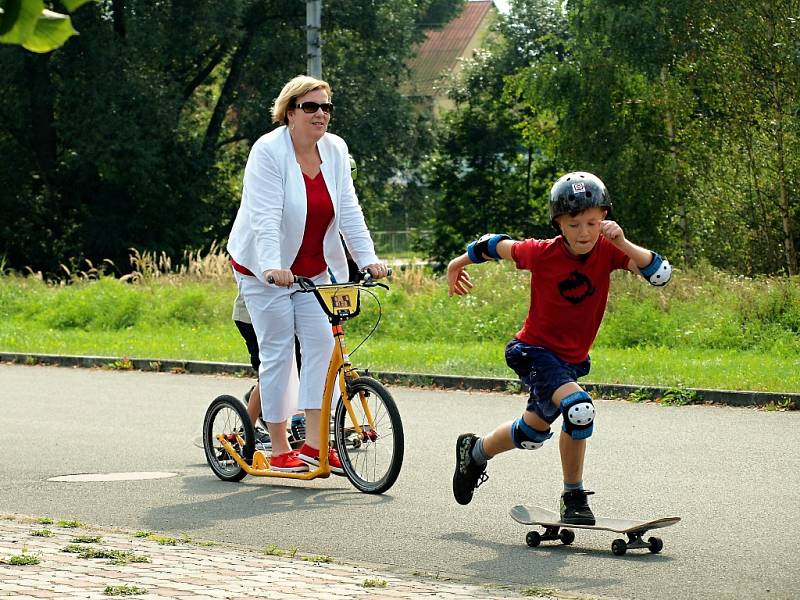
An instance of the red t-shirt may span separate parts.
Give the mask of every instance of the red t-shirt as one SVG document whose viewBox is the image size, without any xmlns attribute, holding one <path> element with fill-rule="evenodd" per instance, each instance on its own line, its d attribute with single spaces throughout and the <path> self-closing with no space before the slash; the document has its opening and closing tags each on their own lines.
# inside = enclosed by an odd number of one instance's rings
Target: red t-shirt
<svg viewBox="0 0 800 600">
<path fill-rule="evenodd" d="M 304 234 L 300 248 L 291 268 L 293 274 L 308 277 L 313 277 L 325 271 L 327 267 L 324 257 L 323 246 L 323 240 L 326 232 L 334 216 L 333 204 L 321 171 L 312 179 L 303 173 L 307 199 L 307 210 Z"/>
<path fill-rule="evenodd" d="M 570 253 L 562 236 L 547 240 L 529 239 L 513 244 L 512 255 L 518 269 L 531 270 L 531 300 L 528 314 L 522 329 L 516 337 L 527 344 L 547 348 L 566 362 L 579 363 L 585 360 L 598 331 L 605 311 L 610 283 L 610 274 L 613 270 L 626 268 L 629 258 L 602 235 L 590 253 L 581 257 Z"/>
</svg>

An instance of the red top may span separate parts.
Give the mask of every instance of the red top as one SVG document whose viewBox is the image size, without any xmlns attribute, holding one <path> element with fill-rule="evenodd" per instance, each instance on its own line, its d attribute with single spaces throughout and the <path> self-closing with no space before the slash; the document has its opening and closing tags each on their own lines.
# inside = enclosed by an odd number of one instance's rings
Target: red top
<svg viewBox="0 0 800 600">
<path fill-rule="evenodd" d="M 323 240 L 326 232 L 334 216 L 333 204 L 321 171 L 313 180 L 303 172 L 307 201 L 307 210 L 304 234 L 300 248 L 291 268 L 293 274 L 308 277 L 313 277 L 325 271 L 327 267 L 324 257 L 323 246 Z"/>
<path fill-rule="evenodd" d="M 546 240 L 529 239 L 513 244 L 512 255 L 518 269 L 531 270 L 531 299 L 528 315 L 521 331 L 515 336 L 526 344 L 547 348 L 565 361 L 576 364 L 585 361 L 599 329 L 605 310 L 610 284 L 610 274 L 613 270 L 626 268 L 629 258 L 602 235 L 590 253 L 578 257 L 570 253 L 562 236 Z"/>
<path fill-rule="evenodd" d="M 250 270 L 236 262 L 233 258 L 230 258 L 230 262 L 234 270 L 244 275 L 251 276 L 256 276 Z"/>
</svg>

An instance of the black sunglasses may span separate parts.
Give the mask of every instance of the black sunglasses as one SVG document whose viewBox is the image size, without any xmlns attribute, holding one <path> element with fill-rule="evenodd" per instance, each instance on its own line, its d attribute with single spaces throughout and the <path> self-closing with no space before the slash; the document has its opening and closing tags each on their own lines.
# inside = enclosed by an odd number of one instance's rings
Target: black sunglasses
<svg viewBox="0 0 800 600">
<path fill-rule="evenodd" d="M 305 101 L 307 102 L 298 103 L 293 105 L 292 108 L 296 108 L 301 109 L 307 114 L 311 114 L 315 113 L 321 108 L 324 113 L 328 114 L 332 113 L 334 108 L 333 104 L 329 102 L 319 103 L 311 101 Z"/>
</svg>

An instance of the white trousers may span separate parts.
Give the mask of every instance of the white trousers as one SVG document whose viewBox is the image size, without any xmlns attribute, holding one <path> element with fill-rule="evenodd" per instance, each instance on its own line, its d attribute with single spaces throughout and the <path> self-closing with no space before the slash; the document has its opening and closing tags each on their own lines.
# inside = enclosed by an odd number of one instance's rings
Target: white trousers
<svg viewBox="0 0 800 600">
<path fill-rule="evenodd" d="M 296 293 L 298 285 L 288 288 L 264 284 L 255 277 L 235 272 L 240 292 L 243 296 L 258 340 L 260 361 L 259 380 L 262 408 L 262 417 L 265 422 L 278 423 L 286 420 L 299 409 L 320 409 L 327 371 L 334 344 L 334 340 L 329 322 L 313 293 Z M 294 348 L 295 334 L 299 340 L 301 352 L 301 369 L 298 388 L 298 381 Z M 327 272 L 313 279 L 316 284 L 330 283 Z"/>
</svg>

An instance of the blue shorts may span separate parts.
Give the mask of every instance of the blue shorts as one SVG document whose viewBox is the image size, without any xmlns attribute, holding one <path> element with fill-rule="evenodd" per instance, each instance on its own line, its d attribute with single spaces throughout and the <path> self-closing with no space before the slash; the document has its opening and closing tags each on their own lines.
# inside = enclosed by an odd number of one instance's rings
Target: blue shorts
<svg viewBox="0 0 800 600">
<path fill-rule="evenodd" d="M 560 409 L 550 401 L 556 389 L 569 382 L 575 382 L 589 373 L 591 364 L 590 358 L 578 364 L 569 363 L 561 359 L 548 349 L 542 347 L 529 345 L 515 338 L 506 345 L 505 356 L 507 364 L 531 390 L 527 410 L 533 412 L 548 423 L 553 423 L 560 415 Z"/>
</svg>

